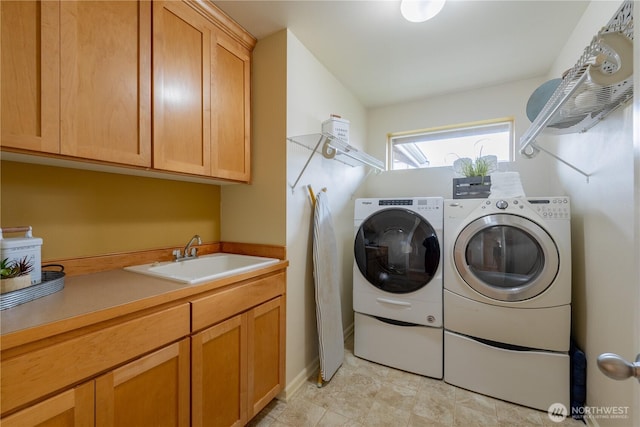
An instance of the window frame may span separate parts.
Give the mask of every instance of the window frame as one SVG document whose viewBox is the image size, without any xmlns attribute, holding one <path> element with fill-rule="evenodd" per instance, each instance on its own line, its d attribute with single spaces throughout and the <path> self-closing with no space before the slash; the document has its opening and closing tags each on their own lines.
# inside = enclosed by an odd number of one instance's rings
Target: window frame
<svg viewBox="0 0 640 427">
<path fill-rule="evenodd" d="M 508 152 L 509 160 L 499 160 L 499 164 L 510 163 L 515 162 L 515 119 L 511 116 L 485 120 L 448 125 L 407 131 L 395 132 L 387 134 L 386 166 L 387 171 L 430 169 L 437 169 L 451 167 L 453 165 L 439 166 L 431 166 L 400 169 L 394 169 L 394 139 L 407 138 L 413 136 L 417 138 L 421 135 L 461 131 L 474 128 L 488 127 L 494 125 L 508 124 L 510 131 Z M 492 153 L 483 153 L 484 156 Z"/>
</svg>

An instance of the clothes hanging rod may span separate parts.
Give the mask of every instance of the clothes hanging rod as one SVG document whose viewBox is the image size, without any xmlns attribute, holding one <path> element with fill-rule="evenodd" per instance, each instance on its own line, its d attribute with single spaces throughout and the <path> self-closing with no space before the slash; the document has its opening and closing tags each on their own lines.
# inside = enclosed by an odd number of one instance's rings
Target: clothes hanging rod
<svg viewBox="0 0 640 427">
<path fill-rule="evenodd" d="M 324 138 L 321 134 L 320 137 L 314 147 L 312 151 L 312 153 L 307 160 L 297 178 L 291 187 L 292 191 L 294 190 L 305 171 L 317 150 Z M 294 142 L 297 142 L 289 138 L 287 139 Z"/>
<path fill-rule="evenodd" d="M 587 173 L 568 162 L 561 158 L 555 154 L 539 146 L 534 143 L 528 145 L 528 147 L 536 151 L 541 151 L 552 157 L 582 175 L 586 177 L 586 182 L 589 183 L 590 174 Z"/>
</svg>

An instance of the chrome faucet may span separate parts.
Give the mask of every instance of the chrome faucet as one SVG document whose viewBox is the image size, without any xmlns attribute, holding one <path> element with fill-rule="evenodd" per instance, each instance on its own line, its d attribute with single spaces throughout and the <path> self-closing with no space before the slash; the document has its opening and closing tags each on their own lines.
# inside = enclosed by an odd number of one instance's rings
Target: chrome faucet
<svg viewBox="0 0 640 427">
<path fill-rule="evenodd" d="M 187 244 L 184 249 L 182 253 L 179 249 L 176 249 L 173 254 L 174 256 L 174 261 L 181 261 L 189 259 L 197 258 L 197 248 L 191 247 L 197 240 L 197 244 L 200 245 L 203 243 L 199 235 L 194 235 Z"/>
</svg>

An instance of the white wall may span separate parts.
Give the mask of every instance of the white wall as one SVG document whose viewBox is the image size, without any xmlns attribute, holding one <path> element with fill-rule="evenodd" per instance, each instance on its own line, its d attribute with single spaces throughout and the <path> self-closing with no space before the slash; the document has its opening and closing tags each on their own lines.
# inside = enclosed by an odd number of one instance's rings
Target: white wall
<svg viewBox="0 0 640 427">
<path fill-rule="evenodd" d="M 252 176 L 250 185 L 231 185 L 221 186 L 221 241 L 261 244 L 286 245 L 286 109 L 286 36 L 284 32 L 259 41 L 253 51 L 252 64 L 252 135 L 251 166 Z"/>
<path fill-rule="evenodd" d="M 618 353 L 631 362 L 640 352 L 640 201 L 640 103 L 636 95 L 635 104 L 617 112 L 585 134 L 575 134 L 552 138 L 539 137 L 538 142 L 593 175 L 588 184 L 583 176 L 541 152 L 535 159 L 524 159 L 516 155 L 516 162 L 508 167 L 520 173 L 526 194 L 533 196 L 568 195 L 572 198 L 573 292 L 573 332 L 580 346 L 586 351 L 588 363 L 587 405 L 598 407 L 622 406 L 629 407 L 629 419 L 595 419 L 600 426 L 621 426 L 640 425 L 640 388 L 635 380 L 615 381 L 607 378 L 596 368 L 597 355 L 606 352 Z M 370 110 L 368 118 L 368 151 L 384 159 L 387 133 L 397 132 L 514 115 L 516 123 L 516 153 L 520 136 L 530 124 L 525 114 L 526 101 L 535 88 L 547 79 L 535 79 Z M 386 172 L 368 179 L 358 194 L 368 197 L 408 196 L 451 196 L 453 172 L 449 169 Z M 618 1 L 594 1 L 590 5 L 548 75 L 548 79 L 559 77 L 567 69 L 573 66 L 598 30 L 608 22 L 620 5 Z M 637 41 L 634 45 L 635 56 L 640 57 L 640 48 Z M 640 87 L 640 77 L 635 73 L 635 88 Z M 635 40 L 639 40 L 640 31 L 636 25 Z M 636 16 L 640 8 L 640 2 L 635 1 Z"/>
<path fill-rule="evenodd" d="M 598 417 L 594 420 L 601 426 L 619 426 L 640 425 L 640 386 L 635 380 L 615 381 L 604 376 L 599 370 L 596 363 L 598 355 L 608 352 L 617 353 L 632 362 L 640 351 L 640 267 L 640 227 L 640 168 L 639 103 L 636 96 L 635 103 L 615 112 L 586 133 L 539 139 L 539 143 L 591 175 L 588 183 L 583 176 L 558 163 L 554 168 L 560 184 L 572 199 L 573 295 L 573 332 L 578 343 L 585 351 L 587 358 L 587 405 L 598 407 L 629 406 L 629 418 L 615 419 Z M 592 2 L 555 65 L 556 72 L 571 67 L 595 34 L 614 14 L 621 4 L 617 2 Z M 637 72 L 634 84 L 637 89 L 640 80 Z M 635 2 L 636 17 L 639 11 L 640 2 Z M 635 43 L 635 56 L 640 53 L 639 45 Z M 636 25 L 634 38 L 638 40 L 639 29 Z M 583 45 L 577 50 L 580 41 Z"/>
<path fill-rule="evenodd" d="M 384 160 L 387 133 L 508 116 L 515 116 L 517 140 L 530 124 L 525 115 L 526 101 L 532 92 L 545 78 L 528 80 L 411 103 L 366 111 L 305 47 L 287 30 L 258 41 L 254 55 L 253 84 L 253 184 L 249 186 L 222 186 L 222 240 L 286 245 L 290 262 L 287 292 L 287 392 L 293 391 L 317 370 L 317 340 L 311 256 L 311 225 L 312 209 L 306 187 L 309 183 L 315 191 L 327 188 L 339 243 L 340 270 L 343 283 L 342 296 L 343 326 L 348 329 L 353 322 L 351 291 L 353 198 L 357 196 L 376 197 L 406 195 L 450 197 L 452 172 L 447 170 L 389 172 L 364 178 L 365 168 L 351 168 L 315 155 L 293 193 L 288 185 L 296 179 L 310 154 L 308 150 L 286 142 L 286 137 L 317 132 L 323 120 L 333 112 L 351 120 L 351 143 Z M 574 267 L 575 271 L 574 328 L 580 344 L 586 348 L 589 364 L 588 405 L 628 405 L 633 407 L 633 423 L 598 420 L 601 425 L 640 425 L 639 388 L 636 381 L 615 382 L 604 377 L 595 366 L 595 358 L 602 352 L 617 352 L 632 360 L 640 351 L 640 291 L 640 107 L 636 97 L 636 108 L 620 111 L 585 135 L 569 136 L 558 148 L 562 155 L 581 165 L 595 165 L 602 157 L 608 159 L 587 185 L 580 175 L 542 154 L 532 160 L 518 158 L 510 169 L 520 171 L 526 193 L 533 196 L 568 195 L 572 197 L 574 213 Z M 593 2 L 548 78 L 554 77 L 573 64 L 592 36 L 618 6 L 615 2 Z M 635 140 L 630 129 L 632 120 L 636 123 Z M 622 332 L 616 333 L 613 327 L 621 324 Z M 640 79 L 635 76 L 636 87 L 640 87 Z"/>
<path fill-rule="evenodd" d="M 430 98 L 415 102 L 384 107 L 370 110 L 368 117 L 368 149 L 371 154 L 384 159 L 386 152 L 387 135 L 391 133 L 479 121 L 513 116 L 515 124 L 515 161 L 501 166 L 501 170 L 512 170 L 520 173 L 525 193 L 531 196 L 552 196 L 561 195 L 546 171 L 550 168 L 549 158 L 540 158 L 532 161 L 521 157 L 517 154 L 520 136 L 529 127 L 530 122 L 526 116 L 526 104 L 531 93 L 546 79 L 538 78 Z M 451 168 L 434 168 L 421 170 L 389 171 L 369 177 L 360 194 L 367 197 L 429 196 L 452 197 L 452 179 L 454 175 Z"/>
<path fill-rule="evenodd" d="M 634 388 L 639 387 L 636 381 L 617 382 L 607 378 L 597 369 L 596 360 L 601 353 L 614 352 L 632 361 L 640 351 L 637 332 L 638 288 L 637 264 L 640 257 L 635 244 L 638 232 L 634 228 L 638 202 L 634 195 L 634 168 L 632 126 L 632 105 L 610 116 L 585 134 L 564 136 L 557 147 L 558 154 L 592 175 L 588 184 L 583 176 L 565 167 L 558 166 L 559 182 L 572 199 L 573 306 L 572 313 L 574 337 L 587 356 L 587 405 L 592 406 L 630 406 L 640 410 L 637 400 L 633 401 Z M 600 425 L 629 425 L 629 420 L 615 422 L 603 419 L 598 421 Z"/>
<path fill-rule="evenodd" d="M 352 195 L 364 175 L 364 168 L 352 168 L 318 155 L 314 156 L 293 192 L 290 186 L 298 176 L 312 152 L 288 141 L 286 137 L 319 132 L 323 121 L 333 112 L 351 120 L 351 144 L 360 147 L 364 144 L 366 111 L 353 97 L 298 40 L 289 30 L 283 30 L 259 41 L 253 53 L 252 86 L 252 183 L 248 185 L 235 185 L 223 186 L 221 196 L 221 240 L 228 241 L 286 245 L 290 265 L 287 271 L 287 352 L 285 398 L 311 376 L 318 373 L 318 341 L 317 337 L 311 244 L 312 210 L 307 185 L 311 185 L 316 192 L 326 187 L 337 236 L 342 282 L 342 301 L 343 325 L 347 329 L 353 326 L 351 286 L 353 204 Z"/>
<path fill-rule="evenodd" d="M 363 167 L 350 167 L 316 153 L 294 189 L 287 188 L 287 251 L 290 262 L 288 271 L 287 338 L 287 392 L 293 391 L 311 375 L 317 374 L 318 362 L 318 342 L 316 326 L 312 255 L 312 220 L 313 212 L 307 186 L 311 185 L 315 193 L 326 187 L 338 245 L 337 251 L 340 264 L 334 267 L 340 271 L 343 328 L 349 330 L 353 323 L 351 275 L 352 260 L 353 212 L 353 195 L 365 172 Z M 366 124 L 366 110 L 350 93 L 302 44 L 291 31 L 287 31 L 287 136 L 291 137 L 321 132 L 321 123 L 333 113 L 350 120 L 350 145 L 362 148 L 365 142 Z M 290 142 L 287 146 L 287 180 L 290 186 L 297 179 L 312 151 Z"/>
</svg>

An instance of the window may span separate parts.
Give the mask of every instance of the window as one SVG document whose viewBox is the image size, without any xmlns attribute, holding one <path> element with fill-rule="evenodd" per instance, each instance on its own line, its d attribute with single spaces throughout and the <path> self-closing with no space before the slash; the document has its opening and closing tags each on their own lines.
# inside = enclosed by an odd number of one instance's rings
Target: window
<svg viewBox="0 0 640 427">
<path fill-rule="evenodd" d="M 496 155 L 499 163 L 513 161 L 513 118 L 508 118 L 476 123 L 457 125 L 418 131 L 391 134 L 389 140 L 390 170 L 410 169 L 451 166 L 456 159 L 468 157 L 475 160 L 479 156 Z"/>
</svg>

